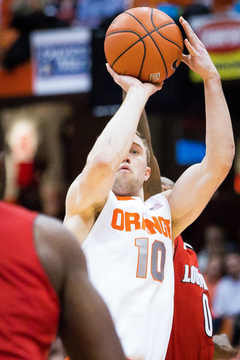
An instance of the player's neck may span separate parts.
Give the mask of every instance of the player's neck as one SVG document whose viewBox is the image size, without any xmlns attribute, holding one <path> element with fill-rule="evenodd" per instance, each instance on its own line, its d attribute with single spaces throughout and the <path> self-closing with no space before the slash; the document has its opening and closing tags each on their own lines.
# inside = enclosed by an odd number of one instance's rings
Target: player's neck
<svg viewBox="0 0 240 360">
<path fill-rule="evenodd" d="M 137 192 L 124 191 L 124 189 L 112 189 L 113 193 L 118 197 L 139 197 L 143 202 L 144 200 L 144 195 L 143 188 L 142 188 Z"/>
</svg>

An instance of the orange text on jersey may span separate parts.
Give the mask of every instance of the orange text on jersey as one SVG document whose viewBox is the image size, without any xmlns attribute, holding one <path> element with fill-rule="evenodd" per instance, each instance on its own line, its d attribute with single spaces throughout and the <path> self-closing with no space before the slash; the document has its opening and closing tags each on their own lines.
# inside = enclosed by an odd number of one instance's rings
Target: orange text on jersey
<svg viewBox="0 0 240 360">
<path fill-rule="evenodd" d="M 146 218 L 141 221 L 139 213 L 135 213 L 125 212 L 121 209 L 115 208 L 113 214 L 111 225 L 113 229 L 121 231 L 125 230 L 126 231 L 130 231 L 142 229 L 147 231 L 150 234 L 156 234 L 157 232 L 164 235 L 166 237 L 171 239 L 170 220 L 159 216 L 158 217 L 152 216 L 151 220 Z"/>
</svg>

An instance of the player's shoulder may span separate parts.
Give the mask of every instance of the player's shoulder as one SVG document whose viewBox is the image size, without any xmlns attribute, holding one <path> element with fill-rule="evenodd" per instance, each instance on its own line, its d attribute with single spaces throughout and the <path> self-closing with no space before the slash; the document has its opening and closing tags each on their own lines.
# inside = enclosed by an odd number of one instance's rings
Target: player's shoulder
<svg viewBox="0 0 240 360">
<path fill-rule="evenodd" d="M 0 210 L 1 208 L 3 212 L 4 210 L 5 215 L 8 216 L 10 215 L 19 217 L 22 216 L 29 216 L 36 217 L 38 213 L 35 211 L 30 210 L 24 207 L 17 204 L 12 204 L 2 201 L 0 203 Z"/>
<path fill-rule="evenodd" d="M 148 207 L 152 205 L 159 204 L 163 206 L 168 206 L 169 208 L 169 204 L 167 199 L 164 195 L 164 193 L 159 193 L 157 194 L 156 194 L 152 196 L 145 201 L 145 203 Z"/>
<path fill-rule="evenodd" d="M 189 249 L 195 252 L 192 246 L 189 244 L 185 242 L 183 242 L 184 246 L 183 244 L 184 248 L 185 249 Z"/>
<path fill-rule="evenodd" d="M 85 263 L 85 259 L 78 243 L 76 239 L 66 227 L 65 227 L 60 220 L 41 214 L 39 214 L 36 219 L 34 229 L 35 234 L 34 239 L 35 248 L 41 263 L 44 269 L 57 293 L 58 293 L 62 285 L 67 272 L 69 268 L 84 269 Z"/>
<path fill-rule="evenodd" d="M 35 240 L 38 240 L 42 243 L 46 244 L 50 247 L 57 249 L 64 255 L 66 255 L 66 248 L 72 249 L 73 248 L 79 248 L 79 245 L 75 236 L 71 233 L 67 227 L 63 225 L 62 221 L 56 218 L 42 214 L 38 214 L 35 221 Z"/>
<path fill-rule="evenodd" d="M 169 200 L 169 198 L 172 192 L 172 189 L 170 189 L 165 191 L 164 191 L 160 194 L 163 196 L 168 200 Z"/>
<path fill-rule="evenodd" d="M 181 235 L 179 235 L 175 238 L 174 242 L 176 247 L 177 246 L 181 246 L 181 247 L 186 250 L 189 249 L 194 251 L 193 246 L 188 243 L 184 241 Z"/>
<path fill-rule="evenodd" d="M 177 253 L 176 252 L 180 253 L 189 252 L 187 253 L 191 255 L 190 256 L 195 258 L 196 259 L 197 259 L 197 255 L 193 247 L 193 246 L 188 243 L 184 241 L 181 235 L 178 235 L 174 240 L 174 245 L 175 251 L 173 252 Z"/>
</svg>

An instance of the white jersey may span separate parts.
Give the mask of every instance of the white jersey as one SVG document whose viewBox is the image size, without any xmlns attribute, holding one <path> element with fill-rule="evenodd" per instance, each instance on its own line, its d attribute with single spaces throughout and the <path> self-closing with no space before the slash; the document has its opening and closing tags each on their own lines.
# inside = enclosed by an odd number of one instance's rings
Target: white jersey
<svg viewBox="0 0 240 360">
<path fill-rule="evenodd" d="M 171 216 L 168 201 L 160 194 L 153 196 L 144 203 L 137 197 L 116 197 L 111 191 L 107 202 L 82 246 L 87 262 L 90 279 L 105 301 L 111 313 L 120 340 L 127 358 L 133 360 L 164 360 L 171 331 L 173 312 L 174 278 L 171 232 Z"/>
</svg>

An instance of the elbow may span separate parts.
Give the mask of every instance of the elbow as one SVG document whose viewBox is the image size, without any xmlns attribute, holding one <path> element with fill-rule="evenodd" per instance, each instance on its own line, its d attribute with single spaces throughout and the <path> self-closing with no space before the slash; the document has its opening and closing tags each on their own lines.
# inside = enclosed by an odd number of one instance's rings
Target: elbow
<svg viewBox="0 0 240 360">
<path fill-rule="evenodd" d="M 227 176 L 227 175 L 232 167 L 235 154 L 235 148 L 234 143 L 229 149 L 227 153 L 219 158 L 219 168 L 223 174 L 223 175 Z"/>
<path fill-rule="evenodd" d="M 227 175 L 232 167 L 235 154 L 235 147 L 233 142 L 228 148 L 226 152 L 226 150 L 221 152 L 215 152 L 215 156 L 211 156 L 209 152 L 206 156 L 203 162 L 206 164 L 209 171 L 214 177 L 217 176 L 217 178 L 222 182 Z"/>
<path fill-rule="evenodd" d="M 234 141 L 233 143 L 229 148 L 229 150 L 226 157 L 225 165 L 228 170 L 228 172 L 231 168 L 232 167 L 235 155 L 235 148 Z"/>
<path fill-rule="evenodd" d="M 115 169 L 115 163 L 113 158 L 107 154 L 98 153 L 94 158 L 89 161 L 89 165 L 95 169 L 99 174 L 103 173 L 106 177 L 106 174 L 111 174 L 115 171 L 113 170 L 117 171 L 117 169 Z"/>
<path fill-rule="evenodd" d="M 232 166 L 232 165 L 229 161 L 228 165 L 227 162 L 223 167 L 222 165 L 221 172 L 222 176 L 223 180 L 224 180 L 230 171 Z"/>
</svg>

